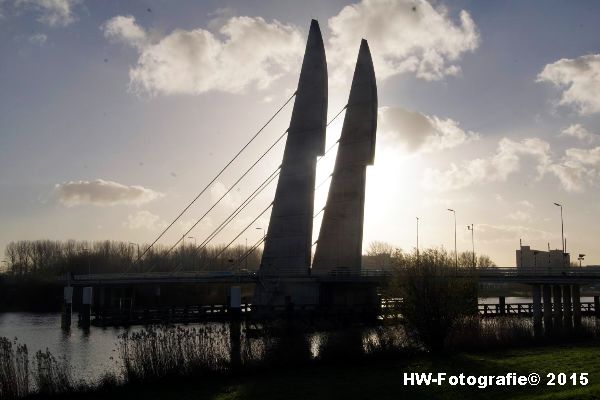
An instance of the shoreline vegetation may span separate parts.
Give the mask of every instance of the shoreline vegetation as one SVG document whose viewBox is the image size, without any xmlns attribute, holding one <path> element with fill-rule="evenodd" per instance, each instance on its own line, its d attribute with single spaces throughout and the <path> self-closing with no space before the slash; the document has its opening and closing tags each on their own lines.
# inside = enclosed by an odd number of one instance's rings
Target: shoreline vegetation
<svg viewBox="0 0 600 400">
<path fill-rule="evenodd" d="M 145 399 L 206 398 L 228 399 L 237 398 L 340 398 L 339 393 L 345 393 L 345 398 L 444 398 L 485 396 L 491 398 L 542 398 L 546 394 L 560 392 L 560 396 L 597 395 L 600 387 L 600 320 L 586 317 L 582 325 L 575 328 L 567 326 L 534 333 L 531 319 L 516 317 L 483 318 L 477 314 L 477 279 L 471 256 L 460 257 L 457 266 L 454 255 L 438 249 L 397 255 L 390 283 L 384 290 L 386 296 L 403 299 L 397 311 L 403 317 L 380 320 L 378 324 L 364 322 L 360 325 L 341 322 L 321 331 L 307 321 L 292 319 L 267 322 L 235 321 L 187 326 L 152 326 L 120 337 L 117 348 L 119 356 L 117 368 L 94 381 L 75 381 L 66 359 L 57 359 L 48 351 L 39 351 L 30 357 L 26 346 L 5 338 L 0 340 L 0 398 L 128 398 L 142 395 Z M 524 374 L 545 372 L 588 372 L 590 384 L 586 386 L 551 388 L 493 387 L 485 389 L 443 386 L 416 387 L 403 385 L 402 372 L 436 372 L 502 375 L 512 372 Z"/>
<path fill-rule="evenodd" d="M 563 398 L 600 395 L 600 350 L 597 333 L 588 328 L 572 336 L 534 341 L 531 326 L 522 318 L 508 318 L 490 323 L 473 320 L 461 325 L 448 338 L 444 352 L 434 353 L 409 338 L 402 326 L 394 325 L 348 329 L 312 334 L 302 332 L 306 327 L 281 323 L 263 326 L 260 335 L 248 335 L 248 326 L 242 326 L 239 358 L 233 357 L 229 329 L 224 323 L 194 327 L 149 327 L 137 333 L 123 335 L 118 342 L 119 363 L 116 372 L 107 373 L 92 382 L 74 380 L 67 360 L 58 360 L 48 351 L 39 351 L 30 358 L 26 346 L 4 338 L 0 338 L 0 399 L 130 398 L 134 393 L 148 399 L 211 398 L 218 399 L 241 398 L 310 398 L 340 398 L 336 392 L 346 393 L 343 398 L 420 398 L 439 398 L 450 398 L 464 392 L 466 397 L 513 398 L 541 398 L 550 394 Z M 531 373 L 589 373 L 589 385 L 583 386 L 570 384 L 552 387 L 490 387 L 486 388 L 442 386 L 408 386 L 403 384 L 403 372 L 414 372 L 483 375 L 505 375 L 510 372 L 527 375 Z"/>
</svg>

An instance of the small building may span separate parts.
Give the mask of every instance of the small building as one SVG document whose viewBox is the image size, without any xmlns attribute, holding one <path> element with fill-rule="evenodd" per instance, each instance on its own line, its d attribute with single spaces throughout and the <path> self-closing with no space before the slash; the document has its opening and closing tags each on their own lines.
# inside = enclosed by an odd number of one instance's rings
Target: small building
<svg viewBox="0 0 600 400">
<path fill-rule="evenodd" d="M 534 273 L 547 272 L 566 270 L 570 267 L 570 253 L 564 253 L 560 249 L 545 251 L 535 250 L 530 248 L 530 246 L 521 246 L 519 250 L 516 250 L 516 265 L 518 270 L 525 272 L 525 271 Z"/>
</svg>

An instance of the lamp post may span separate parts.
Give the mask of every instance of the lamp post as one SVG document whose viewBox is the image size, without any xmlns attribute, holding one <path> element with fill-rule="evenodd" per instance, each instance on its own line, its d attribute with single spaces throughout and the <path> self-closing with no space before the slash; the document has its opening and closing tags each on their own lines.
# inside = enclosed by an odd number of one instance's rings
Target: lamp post
<svg viewBox="0 0 600 400">
<path fill-rule="evenodd" d="M 467 225 L 468 230 L 472 231 L 471 232 L 472 240 L 472 256 L 473 266 L 475 269 L 476 265 L 475 255 L 474 244 L 474 226 L 472 223 L 471 225 Z"/>
<path fill-rule="evenodd" d="M 454 215 L 454 234 L 455 254 L 455 267 L 458 267 L 458 263 L 457 246 L 457 238 L 456 219 L 456 213 L 454 209 L 452 209 L 448 208 L 448 211 L 452 212 Z"/>
<path fill-rule="evenodd" d="M 417 265 L 419 262 L 419 217 L 416 217 L 416 247 Z"/>
<path fill-rule="evenodd" d="M 581 269 L 582 265 L 582 261 L 584 260 L 585 254 L 579 254 L 578 258 L 579 262 L 579 266 Z"/>
<path fill-rule="evenodd" d="M 560 207 L 561 223 L 561 232 L 562 252 L 562 257 L 563 265 L 564 267 L 565 251 L 565 246 L 564 231 L 563 212 L 563 207 L 561 204 L 554 202 L 554 205 Z"/>
</svg>

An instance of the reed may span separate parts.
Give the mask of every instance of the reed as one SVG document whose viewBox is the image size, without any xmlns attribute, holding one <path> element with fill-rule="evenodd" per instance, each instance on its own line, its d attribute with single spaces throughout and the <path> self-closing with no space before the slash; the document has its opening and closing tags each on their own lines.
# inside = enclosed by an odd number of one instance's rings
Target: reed
<svg viewBox="0 0 600 400">
<path fill-rule="evenodd" d="M 81 390 L 85 387 L 85 383 L 76 384 L 72 377 L 70 366 L 69 362 L 64 358 L 57 360 L 47 348 L 45 351 L 37 351 L 34 356 L 34 367 L 32 371 L 33 380 L 38 393 L 44 395 L 50 395 L 73 392 Z"/>
<path fill-rule="evenodd" d="M 119 351 L 123 365 L 123 373 L 125 381 L 132 382 L 143 382 L 159 378 L 185 376 L 221 372 L 227 370 L 230 358 L 229 354 L 228 331 L 226 327 L 215 324 L 192 328 L 174 327 L 157 328 L 153 327 L 137 332 L 124 334 L 119 340 Z"/>
<path fill-rule="evenodd" d="M 19 344 L 15 341 L 11 341 L 4 337 L 0 337 L 0 399 L 14 399 L 22 397 L 28 394 L 29 388 L 29 372 L 28 351 L 26 345 Z"/>
</svg>

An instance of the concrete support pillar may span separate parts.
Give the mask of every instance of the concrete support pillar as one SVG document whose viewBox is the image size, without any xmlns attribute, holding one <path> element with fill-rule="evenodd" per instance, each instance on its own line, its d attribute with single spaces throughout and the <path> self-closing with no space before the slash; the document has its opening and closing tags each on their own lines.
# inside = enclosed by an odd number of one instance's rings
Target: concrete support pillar
<svg viewBox="0 0 600 400">
<path fill-rule="evenodd" d="M 534 333 L 536 337 L 539 337 L 542 331 L 542 320 L 541 293 L 541 289 L 540 285 L 536 284 L 532 286 L 533 311 L 533 317 Z"/>
<path fill-rule="evenodd" d="M 505 296 L 500 296 L 499 299 L 499 314 L 503 316 L 506 314 L 506 301 Z"/>
<path fill-rule="evenodd" d="M 560 285 L 554 285 L 553 288 L 554 312 L 554 327 L 558 330 L 562 329 L 563 323 L 562 325 L 563 318 L 562 295 L 562 289 Z"/>
<path fill-rule="evenodd" d="M 600 318 L 600 296 L 594 296 L 594 314 L 596 318 Z"/>
<path fill-rule="evenodd" d="M 238 370 L 242 363 L 241 350 L 241 289 L 238 285 L 230 288 L 229 301 L 229 307 L 228 311 L 230 314 L 229 318 L 230 320 L 229 324 L 230 334 L 230 359 L 232 370 Z"/>
<path fill-rule="evenodd" d="M 72 305 L 73 287 L 69 286 L 64 287 L 63 294 L 62 311 L 61 318 L 61 328 L 65 330 L 69 330 L 71 325 L 72 311 Z"/>
<path fill-rule="evenodd" d="M 552 296 L 551 285 L 545 284 L 542 289 L 543 299 L 543 307 L 544 327 L 545 334 L 549 334 L 552 329 Z"/>
<path fill-rule="evenodd" d="M 572 295 L 573 317 L 573 323 L 575 328 L 580 328 L 582 319 L 581 316 L 581 310 L 580 289 L 580 285 L 576 284 L 572 286 Z"/>
<path fill-rule="evenodd" d="M 79 321 L 80 325 L 84 328 L 89 328 L 91 320 L 91 305 L 93 300 L 92 297 L 93 290 L 92 287 L 84 287 L 82 291 L 82 303 L 81 308 L 79 314 Z"/>
<path fill-rule="evenodd" d="M 572 315 L 571 292 L 571 285 L 563 285 L 562 289 L 564 310 L 563 313 L 563 324 L 566 329 L 571 329 L 573 325 L 572 322 Z"/>
</svg>

